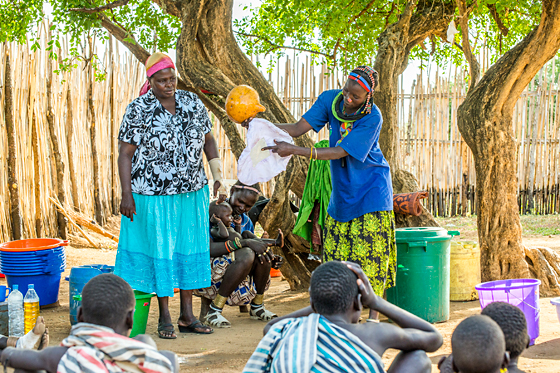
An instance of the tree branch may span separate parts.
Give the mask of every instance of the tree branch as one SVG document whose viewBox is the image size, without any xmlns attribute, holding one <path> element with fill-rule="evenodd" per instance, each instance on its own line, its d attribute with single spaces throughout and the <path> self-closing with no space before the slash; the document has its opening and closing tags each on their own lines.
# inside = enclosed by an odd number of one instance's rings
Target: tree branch
<svg viewBox="0 0 560 373">
<path fill-rule="evenodd" d="M 495 4 L 487 4 L 487 8 L 491 11 L 490 12 L 498 27 L 504 36 L 508 36 L 507 35 L 509 31 L 509 28 L 506 27 L 500 17 L 495 6 Z"/>
<path fill-rule="evenodd" d="M 152 0 L 152 2 L 156 3 L 162 10 L 163 12 L 178 17 L 176 18 L 181 18 L 182 5 L 183 5 L 181 1 L 171 0 Z"/>
<path fill-rule="evenodd" d="M 457 0 L 457 4 L 459 11 L 460 16 L 458 20 L 461 28 L 462 40 L 462 49 L 465 56 L 469 64 L 470 74 L 471 80 L 469 86 L 469 91 L 474 88 L 479 79 L 480 75 L 480 66 L 476 58 L 473 54 L 470 44 L 468 30 L 468 12 L 466 4 L 466 0 Z"/>
<path fill-rule="evenodd" d="M 403 25 L 409 24 L 414 12 L 414 10 L 418 1 L 419 0 L 409 0 L 406 5 L 405 8 L 400 16 L 398 23 L 397 21 L 397 26 L 398 28 L 402 28 L 402 24 Z"/>
<path fill-rule="evenodd" d="M 101 21 L 103 27 L 126 47 L 134 54 L 137 59 L 143 63 L 147 60 L 150 55 L 150 53 L 146 50 L 135 40 L 133 35 L 126 30 L 112 22 L 107 15 L 98 12 L 97 16 Z"/>
<path fill-rule="evenodd" d="M 275 50 L 280 49 L 287 49 L 310 53 L 324 56 L 330 59 L 334 59 L 336 52 L 336 48 L 331 55 L 326 53 L 312 50 L 304 48 L 300 48 L 296 47 L 279 45 L 271 41 L 265 37 L 253 34 L 248 34 L 236 31 L 235 32 L 236 34 L 247 37 L 253 37 L 263 41 L 269 44 L 272 48 L 266 52 L 267 54 Z M 338 47 L 339 42 L 338 44 L 334 47 Z"/>
<path fill-rule="evenodd" d="M 87 13 L 89 14 L 103 12 L 103 11 L 112 9 L 129 4 L 129 0 L 117 0 L 115 1 L 110 3 L 103 6 L 92 8 L 70 8 L 69 11 Z"/>
</svg>

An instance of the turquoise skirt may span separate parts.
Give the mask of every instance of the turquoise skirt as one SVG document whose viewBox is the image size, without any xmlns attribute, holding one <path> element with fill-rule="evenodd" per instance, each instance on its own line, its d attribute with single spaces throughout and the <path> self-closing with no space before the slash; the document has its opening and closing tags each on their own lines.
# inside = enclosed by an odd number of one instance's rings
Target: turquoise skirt
<svg viewBox="0 0 560 373">
<path fill-rule="evenodd" d="M 147 196 L 133 193 L 136 209 L 136 214 L 133 221 L 122 215 L 118 249 L 115 266 L 115 274 L 127 281 L 133 289 L 148 293 L 156 293 L 158 297 L 173 296 L 175 287 L 184 290 L 200 289 L 211 285 L 211 273 L 209 243 L 209 221 L 208 217 L 209 199 L 209 188 L 206 186 L 199 191 L 168 196 Z"/>
</svg>

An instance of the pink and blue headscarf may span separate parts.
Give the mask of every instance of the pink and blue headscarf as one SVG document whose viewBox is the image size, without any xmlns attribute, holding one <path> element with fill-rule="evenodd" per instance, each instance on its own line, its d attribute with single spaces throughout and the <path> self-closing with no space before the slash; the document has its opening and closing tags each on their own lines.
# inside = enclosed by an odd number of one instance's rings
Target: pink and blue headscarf
<svg viewBox="0 0 560 373">
<path fill-rule="evenodd" d="M 150 56 L 147 60 L 145 64 L 148 78 L 152 77 L 157 72 L 167 68 L 171 68 L 175 69 L 175 66 L 171 58 L 164 53 L 156 52 Z M 151 87 L 149 81 L 150 80 L 146 80 L 140 91 L 139 97 L 147 93 Z"/>
</svg>

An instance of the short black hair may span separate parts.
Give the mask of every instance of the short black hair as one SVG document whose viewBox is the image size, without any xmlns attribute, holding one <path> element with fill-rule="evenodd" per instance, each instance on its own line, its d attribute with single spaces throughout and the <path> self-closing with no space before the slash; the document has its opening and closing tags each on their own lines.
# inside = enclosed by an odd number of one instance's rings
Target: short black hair
<svg viewBox="0 0 560 373">
<path fill-rule="evenodd" d="M 506 349 L 504 336 L 498 324 L 489 317 L 481 315 L 475 315 L 465 319 L 458 325 L 453 334 L 451 342 L 452 348 L 453 360 L 456 367 L 461 373 L 475 373 L 496 372 L 502 365 Z"/>
<path fill-rule="evenodd" d="M 88 323 L 109 327 L 115 329 L 125 320 L 129 311 L 133 310 L 135 306 L 135 298 L 133 290 L 127 282 L 116 275 L 107 273 L 96 276 L 87 282 L 82 291 L 82 310 L 84 321 Z"/>
<path fill-rule="evenodd" d="M 530 340 L 527 330 L 527 323 L 524 313 L 518 308 L 510 304 L 503 302 L 493 302 L 486 306 L 482 311 L 482 315 L 488 316 L 498 324 L 504 334 L 506 345 L 506 350 L 509 352 L 512 359 L 519 357 L 526 348 Z"/>
<path fill-rule="evenodd" d="M 217 201 L 211 201 L 209 207 L 209 214 L 210 218 L 213 214 L 216 214 L 223 209 L 229 207 L 232 211 L 232 209 L 231 205 L 227 202 L 225 201 L 219 204 L 218 205 Z"/>
<path fill-rule="evenodd" d="M 346 264 L 336 261 L 333 261 L 322 264 L 313 271 L 311 279 L 310 290 L 310 295 L 316 312 L 322 315 L 330 315 L 344 313 L 351 307 L 358 293 L 357 279 L 357 275 L 348 268 Z"/>
</svg>

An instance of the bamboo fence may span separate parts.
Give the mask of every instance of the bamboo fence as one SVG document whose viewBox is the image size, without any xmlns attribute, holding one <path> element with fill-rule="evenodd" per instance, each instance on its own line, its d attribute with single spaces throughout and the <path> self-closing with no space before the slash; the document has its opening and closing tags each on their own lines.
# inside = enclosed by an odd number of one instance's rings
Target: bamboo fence
<svg viewBox="0 0 560 373">
<path fill-rule="evenodd" d="M 85 61 L 76 61 L 77 67 L 66 72 L 52 75 L 52 104 L 55 131 L 64 167 L 63 187 L 65 195 L 65 204 L 92 218 L 96 216 L 95 190 L 97 185 L 100 214 L 104 218 L 119 212 L 120 189 L 117 165 L 118 143 L 116 136 L 127 104 L 135 98 L 145 78 L 144 66 L 113 40 L 111 46 L 98 55 L 107 73 L 106 80 L 92 81 Z M 399 166 L 416 175 L 420 188 L 429 192 L 428 207 L 435 216 L 449 216 L 476 212 L 475 174 L 471 151 L 462 140 L 456 124 L 456 112 L 465 95 L 465 75 L 456 68 L 453 77 L 436 76 L 428 79 L 425 72 L 419 74 L 408 94 L 400 81 L 398 101 L 399 135 Z M 43 48 L 33 53 L 28 45 L 0 44 L 0 161 L 6 166 L 8 159 L 6 121 L 4 110 L 5 99 L 6 55 L 9 54 L 13 85 L 16 176 L 22 220 L 22 238 L 57 236 L 57 219 L 55 206 L 49 200 L 57 191 L 56 167 L 47 120 L 47 59 L 48 27 L 43 25 L 40 42 Z M 540 85 L 533 81 L 522 95 L 515 109 L 513 132 L 517 140 L 520 212 L 546 214 L 560 212 L 560 98 L 558 76 L 549 72 L 560 69 L 560 63 L 555 58 L 539 76 Z M 313 65 L 308 58 L 286 58 L 278 62 L 273 71 L 263 73 L 293 115 L 298 118 L 310 107 L 324 90 L 341 88 L 345 80 L 342 72 L 329 72 L 325 66 Z M 0 170 L 0 243 L 13 239 L 7 166 Z M 224 179 L 233 181 L 237 172 L 237 165 L 226 136 L 211 114 L 221 157 L 224 161 Z M 88 107 L 88 87 L 92 84 L 93 111 Z M 324 130 L 311 136 L 317 141 L 326 138 L 328 133 Z M 272 182 L 263 185 L 264 195 L 271 195 Z M 97 154 L 92 154 L 92 122 L 95 141 Z M 98 165 L 97 180 L 93 177 L 94 161 Z M 63 44 L 61 54 L 67 54 L 67 44 Z M 58 63 L 53 61 L 53 70 L 58 70 Z"/>
</svg>

